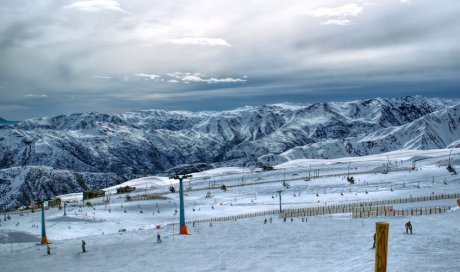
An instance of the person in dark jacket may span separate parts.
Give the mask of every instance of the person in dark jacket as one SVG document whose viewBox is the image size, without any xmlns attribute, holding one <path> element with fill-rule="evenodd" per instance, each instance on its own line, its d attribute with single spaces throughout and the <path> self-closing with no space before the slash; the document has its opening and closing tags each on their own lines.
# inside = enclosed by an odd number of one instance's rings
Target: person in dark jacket
<svg viewBox="0 0 460 272">
<path fill-rule="evenodd" d="M 412 226 L 410 221 L 408 221 L 405 225 L 406 230 L 406 234 L 408 234 L 409 230 L 412 235 Z"/>
<path fill-rule="evenodd" d="M 82 246 L 81 244 L 82 249 L 82 253 L 85 253 L 86 251 L 86 243 L 83 239 L 82 242 Z"/>
<path fill-rule="evenodd" d="M 374 231 L 373 240 L 373 244 L 372 248 L 375 248 L 376 238 L 376 234 Z"/>
</svg>

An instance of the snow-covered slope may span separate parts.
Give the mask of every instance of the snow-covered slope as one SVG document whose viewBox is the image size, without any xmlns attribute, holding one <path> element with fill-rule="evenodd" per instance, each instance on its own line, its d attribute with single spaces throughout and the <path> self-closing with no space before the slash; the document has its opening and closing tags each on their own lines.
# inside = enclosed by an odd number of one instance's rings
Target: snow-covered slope
<svg viewBox="0 0 460 272">
<path fill-rule="evenodd" d="M 459 106 L 450 100 L 430 99 L 418 96 L 411 96 L 394 99 L 373 99 L 358 101 L 321 103 L 302 105 L 279 104 L 240 108 L 235 110 L 219 112 L 197 112 L 152 110 L 131 112 L 115 115 L 96 113 L 82 113 L 52 117 L 32 119 L 13 125 L 0 125 L 0 167 L 1 171 L 29 171 L 22 166 L 46 166 L 54 171 L 67 170 L 79 173 L 112 173 L 117 182 L 162 172 L 181 164 L 204 163 L 215 166 L 239 166 L 276 163 L 298 158 L 331 158 L 372 154 L 404 148 L 425 149 L 453 147 L 458 146 L 459 132 Z M 11 204 L 13 190 L 4 190 L 0 202 Z M 6 182 L 25 182 L 25 173 L 12 178 L 6 174 L 3 178 Z M 26 195 L 19 202 L 25 204 L 36 196 L 22 189 L 21 194 Z M 57 184 L 68 183 L 67 179 L 63 177 L 52 179 Z M 88 188 L 103 187 L 104 183 L 88 183 Z M 56 193 L 64 192 L 56 189 Z"/>
</svg>

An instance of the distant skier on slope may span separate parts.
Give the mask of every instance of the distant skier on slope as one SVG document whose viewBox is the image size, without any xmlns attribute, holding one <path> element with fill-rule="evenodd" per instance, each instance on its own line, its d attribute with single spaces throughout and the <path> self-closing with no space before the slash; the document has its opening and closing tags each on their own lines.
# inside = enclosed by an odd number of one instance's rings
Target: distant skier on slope
<svg viewBox="0 0 460 272">
<path fill-rule="evenodd" d="M 47 254 L 50 255 L 51 255 L 50 249 L 51 250 L 49 245 L 47 243 Z"/>
<path fill-rule="evenodd" d="M 82 245 L 81 243 L 82 251 L 82 253 L 85 253 L 86 251 L 86 243 L 83 239 L 82 241 Z"/>
<path fill-rule="evenodd" d="M 405 225 L 406 231 L 406 233 L 407 235 L 409 230 L 412 235 L 412 225 L 410 221 L 408 221 Z"/>
<path fill-rule="evenodd" d="M 376 234 L 374 231 L 373 240 L 373 244 L 372 248 L 375 248 L 376 238 Z"/>
<path fill-rule="evenodd" d="M 157 243 L 161 243 L 161 237 L 160 233 L 157 233 Z"/>
</svg>

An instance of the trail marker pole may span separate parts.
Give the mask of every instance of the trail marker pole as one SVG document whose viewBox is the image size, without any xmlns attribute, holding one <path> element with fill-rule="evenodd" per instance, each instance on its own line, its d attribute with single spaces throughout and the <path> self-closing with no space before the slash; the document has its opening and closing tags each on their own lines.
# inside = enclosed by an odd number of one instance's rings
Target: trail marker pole
<svg viewBox="0 0 460 272">
<path fill-rule="evenodd" d="M 64 216 L 68 215 L 66 213 L 67 201 L 64 201 Z"/>
<path fill-rule="evenodd" d="M 377 222 L 376 225 L 376 231 L 375 229 L 376 236 L 376 240 L 375 261 L 375 272 L 386 272 L 387 262 L 388 235 L 389 225 L 390 224 L 383 222 Z"/>
<path fill-rule="evenodd" d="M 282 191 L 280 190 L 278 191 L 277 191 L 279 195 L 279 208 L 280 214 L 282 212 L 282 208 L 281 195 Z"/>
</svg>

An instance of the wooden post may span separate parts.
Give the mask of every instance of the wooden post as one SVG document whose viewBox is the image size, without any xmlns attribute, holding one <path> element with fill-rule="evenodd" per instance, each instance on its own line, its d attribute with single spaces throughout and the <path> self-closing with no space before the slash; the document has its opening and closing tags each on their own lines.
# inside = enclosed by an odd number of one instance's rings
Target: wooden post
<svg viewBox="0 0 460 272">
<path fill-rule="evenodd" d="M 375 272 L 386 272 L 387 262 L 387 254 L 388 240 L 388 236 L 389 224 L 384 222 L 377 222 L 376 225 L 376 239 L 375 262 Z"/>
</svg>

